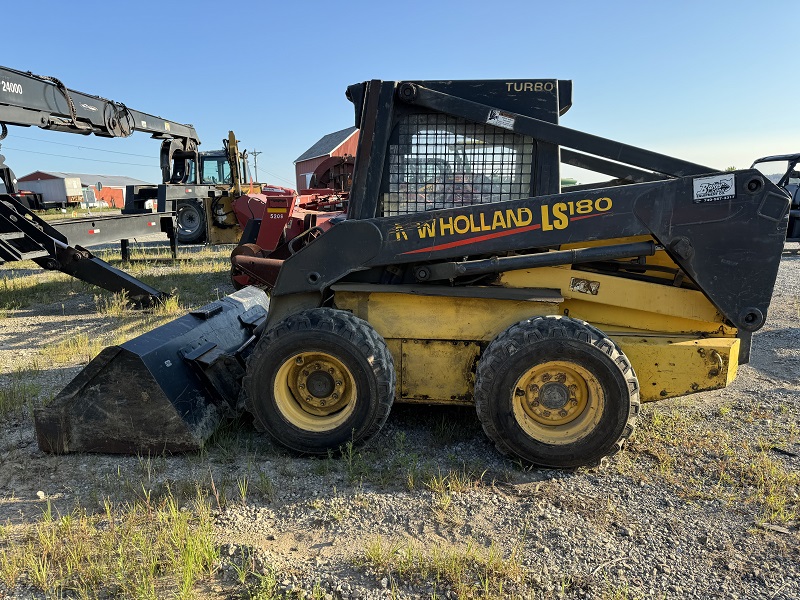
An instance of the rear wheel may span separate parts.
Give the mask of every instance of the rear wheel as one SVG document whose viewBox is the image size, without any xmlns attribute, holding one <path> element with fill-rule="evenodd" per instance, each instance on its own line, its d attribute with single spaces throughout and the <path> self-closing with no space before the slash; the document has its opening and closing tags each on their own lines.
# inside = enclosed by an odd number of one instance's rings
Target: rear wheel
<svg viewBox="0 0 800 600">
<path fill-rule="evenodd" d="M 368 323 L 346 312 L 321 307 L 290 316 L 263 337 L 250 357 L 243 385 L 248 409 L 254 416 L 257 428 L 268 431 L 280 444 L 302 453 L 323 453 L 351 441 L 357 443 L 364 442 L 379 431 L 387 419 L 395 394 L 395 374 L 393 361 L 385 342 Z"/>
<path fill-rule="evenodd" d="M 615 454 L 633 432 L 639 408 L 639 385 L 630 363 L 618 346 L 597 329 L 584 322 L 564 317 L 538 317 L 512 326 L 490 343 L 479 362 L 475 387 L 476 409 L 485 431 L 502 452 L 538 465 L 563 468 L 594 464 L 604 457 Z"/>
<path fill-rule="evenodd" d="M 201 201 L 197 200 L 184 200 L 178 202 L 176 214 L 177 226 L 177 238 L 180 243 L 200 243 L 206 240 L 206 215 Z"/>
</svg>

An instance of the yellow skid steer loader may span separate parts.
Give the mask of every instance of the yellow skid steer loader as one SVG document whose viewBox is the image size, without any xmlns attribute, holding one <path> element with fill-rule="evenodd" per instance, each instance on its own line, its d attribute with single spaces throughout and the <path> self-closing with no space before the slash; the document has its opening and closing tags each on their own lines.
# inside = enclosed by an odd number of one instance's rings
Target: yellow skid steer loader
<svg viewBox="0 0 800 600">
<path fill-rule="evenodd" d="M 222 417 L 248 409 L 257 425 L 282 444 L 301 453 L 324 453 L 349 441 L 364 442 L 381 430 L 394 402 L 474 404 L 485 432 L 503 453 L 540 465 L 565 468 L 594 463 L 620 449 L 634 430 L 641 402 L 719 388 L 732 382 L 739 364 L 748 360 L 751 334 L 764 324 L 780 260 L 790 207 L 790 196 L 754 170 L 724 172 L 562 127 L 558 121 L 571 104 L 571 81 L 555 80 L 432 81 L 374 81 L 347 89 L 361 131 L 347 214 L 321 231 L 310 218 L 304 234 L 286 240 L 283 254 L 251 251 L 245 265 L 270 291 L 248 288 L 98 356 L 37 419 L 40 445 L 49 451 L 181 451 L 199 447 Z M 561 189 L 559 167 L 564 162 L 611 176 L 607 183 Z"/>
</svg>

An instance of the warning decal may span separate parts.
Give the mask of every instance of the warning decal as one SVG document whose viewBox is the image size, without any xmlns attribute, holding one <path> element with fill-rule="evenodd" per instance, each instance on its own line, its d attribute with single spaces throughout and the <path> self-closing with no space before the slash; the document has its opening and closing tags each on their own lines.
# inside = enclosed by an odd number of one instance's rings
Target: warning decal
<svg viewBox="0 0 800 600">
<path fill-rule="evenodd" d="M 513 130 L 515 120 L 513 114 L 508 113 L 492 108 L 487 119 L 487 124 L 506 129 Z"/>
</svg>

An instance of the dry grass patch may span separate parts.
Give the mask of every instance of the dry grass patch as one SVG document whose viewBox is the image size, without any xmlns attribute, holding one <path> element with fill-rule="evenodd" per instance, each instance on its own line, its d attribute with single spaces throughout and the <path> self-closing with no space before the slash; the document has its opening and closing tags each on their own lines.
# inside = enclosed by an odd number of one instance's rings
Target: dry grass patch
<svg viewBox="0 0 800 600">
<path fill-rule="evenodd" d="M 36 381 L 35 372 L 28 370 L 20 370 L 0 378 L 0 420 L 12 415 L 19 414 L 23 409 L 32 406 L 34 399 L 38 396 L 41 391 L 41 385 Z"/>
<path fill-rule="evenodd" d="M 199 495 L 189 510 L 179 508 L 174 498 L 169 494 L 157 503 L 146 501 L 115 507 L 107 500 L 103 514 L 91 515 L 79 510 L 67 515 L 54 515 L 49 506 L 37 524 L 0 529 L 0 597 L 4 591 L 12 593 L 17 585 L 30 586 L 50 597 L 69 597 L 88 598 L 115 597 L 158 599 L 167 594 L 183 598 L 194 598 L 197 583 L 215 574 L 219 556 L 213 540 L 211 515 L 207 500 Z"/>
<path fill-rule="evenodd" d="M 786 436 L 776 431 L 775 436 L 769 440 L 749 438 L 746 432 L 740 431 L 744 425 L 769 415 L 759 414 L 740 414 L 725 405 L 719 409 L 717 418 L 725 421 L 725 427 L 716 427 L 690 406 L 684 405 L 667 410 L 657 407 L 643 413 L 639 429 L 627 452 L 622 454 L 616 462 L 618 471 L 637 479 L 649 477 L 638 463 L 643 455 L 655 460 L 655 467 L 648 475 L 666 481 L 676 489 L 676 495 L 692 500 L 718 500 L 732 509 L 753 508 L 757 522 L 786 523 L 800 518 L 800 473 L 787 462 L 787 457 L 775 452 L 775 448 L 793 436 L 793 429 Z"/>
<path fill-rule="evenodd" d="M 505 554 L 494 544 L 484 549 L 471 542 L 460 546 L 443 543 L 426 546 L 410 541 L 393 541 L 378 537 L 368 543 L 358 563 L 369 567 L 388 578 L 392 589 L 399 585 L 409 585 L 423 588 L 429 585 L 433 587 L 433 597 L 441 597 L 447 589 L 451 589 L 461 598 L 510 598 L 519 597 L 524 588 L 524 572 L 517 547 L 509 554 Z"/>
</svg>

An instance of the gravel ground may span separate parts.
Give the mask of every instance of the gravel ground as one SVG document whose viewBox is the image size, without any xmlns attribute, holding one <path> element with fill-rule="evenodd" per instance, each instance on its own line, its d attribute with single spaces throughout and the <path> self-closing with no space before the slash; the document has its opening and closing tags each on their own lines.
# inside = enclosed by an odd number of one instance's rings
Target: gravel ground
<svg viewBox="0 0 800 600">
<path fill-rule="evenodd" d="M 645 405 L 638 433 L 628 449 L 599 468 L 564 471 L 530 469 L 500 457 L 482 433 L 473 410 L 397 406 L 377 439 L 366 448 L 347 450 L 325 459 L 298 458 L 279 449 L 245 422 L 221 432 L 202 455 L 177 457 L 48 456 L 38 451 L 29 417 L 24 414 L 0 423 L 0 522 L 12 527 L 38 519 L 47 500 L 64 513 L 76 505 L 97 510 L 105 497 L 124 499 L 139 484 L 189 495 L 197 482 L 213 491 L 214 527 L 222 558 L 217 575 L 199 595 L 206 598 L 255 597 L 239 579 L 236 567 L 248 563 L 255 573 L 271 573 L 280 593 L 296 597 L 341 598 L 447 598 L 485 595 L 487 564 L 494 564 L 489 597 L 562 598 L 800 598 L 800 535 L 798 531 L 800 446 L 797 415 L 800 411 L 800 253 L 785 252 L 767 324 L 754 338 L 752 360 L 728 389 Z M 60 305 L 11 312 L 0 320 L 0 365 L 6 374 L 24 357 L 34 357 L 48 338 L 67 335 L 76 328 L 110 327 L 114 324 L 94 313 L 92 303 L 76 300 L 65 317 Z M 45 395 L 61 387 L 80 369 L 79 365 L 40 370 Z M 443 556 L 480 557 L 460 582 L 445 573 Z M 0 598 L 39 597 L 21 584 L 14 591 L 0 585 Z"/>
</svg>

